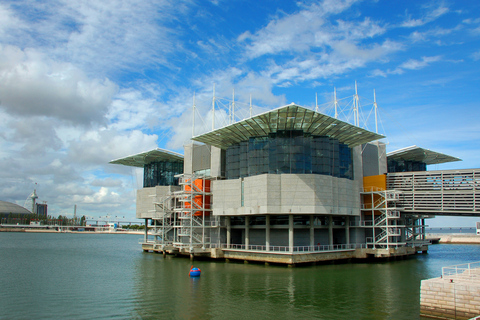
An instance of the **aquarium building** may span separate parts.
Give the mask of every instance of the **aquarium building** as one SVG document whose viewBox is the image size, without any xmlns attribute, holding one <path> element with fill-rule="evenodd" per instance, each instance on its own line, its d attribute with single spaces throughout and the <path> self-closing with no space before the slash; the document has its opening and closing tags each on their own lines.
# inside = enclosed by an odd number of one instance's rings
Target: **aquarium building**
<svg viewBox="0 0 480 320">
<path fill-rule="evenodd" d="M 427 165 L 456 161 L 461 159 L 414 146 L 387 154 L 385 143 L 379 142 L 384 136 L 295 104 L 290 104 L 193 137 L 193 142 L 184 146 L 184 156 L 161 148 L 115 160 L 110 163 L 144 168 L 144 187 L 137 191 L 137 218 L 145 219 L 150 228 L 146 229 L 142 245 L 143 250 L 183 255 L 289 264 L 330 260 L 362 258 L 386 258 L 409 255 L 427 251 L 429 242 L 425 238 L 425 219 L 438 214 L 455 215 L 475 215 L 480 213 L 480 170 L 426 171 Z"/>
</svg>

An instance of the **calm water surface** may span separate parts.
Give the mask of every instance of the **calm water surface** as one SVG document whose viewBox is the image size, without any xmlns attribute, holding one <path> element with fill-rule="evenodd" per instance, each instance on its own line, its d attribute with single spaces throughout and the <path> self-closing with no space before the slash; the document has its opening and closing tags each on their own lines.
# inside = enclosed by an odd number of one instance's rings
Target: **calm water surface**
<svg viewBox="0 0 480 320">
<path fill-rule="evenodd" d="M 202 276 L 196 279 L 187 277 L 192 262 L 187 259 L 142 252 L 138 241 L 140 235 L 13 233 L 0 232 L 0 319 L 253 319 L 419 319 L 419 300 L 420 280 L 441 275 L 441 267 L 480 260 L 480 245 L 432 245 L 428 254 L 394 262 L 335 264 L 289 268 L 282 266 L 267 266 L 256 264 L 227 263 L 218 261 L 195 261 L 194 265 L 202 269 Z"/>
</svg>

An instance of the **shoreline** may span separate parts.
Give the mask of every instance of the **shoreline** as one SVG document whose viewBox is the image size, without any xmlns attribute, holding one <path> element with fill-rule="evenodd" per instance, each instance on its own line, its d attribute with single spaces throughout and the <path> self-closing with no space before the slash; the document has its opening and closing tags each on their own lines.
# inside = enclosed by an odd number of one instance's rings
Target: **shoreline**
<svg viewBox="0 0 480 320">
<path fill-rule="evenodd" d="M 146 233 L 143 231 L 116 231 L 112 232 L 106 231 L 59 231 L 51 229 L 40 229 L 20 228 L 0 228 L 0 232 L 14 232 L 37 233 L 64 233 L 87 234 L 128 234 L 143 235 Z"/>
</svg>

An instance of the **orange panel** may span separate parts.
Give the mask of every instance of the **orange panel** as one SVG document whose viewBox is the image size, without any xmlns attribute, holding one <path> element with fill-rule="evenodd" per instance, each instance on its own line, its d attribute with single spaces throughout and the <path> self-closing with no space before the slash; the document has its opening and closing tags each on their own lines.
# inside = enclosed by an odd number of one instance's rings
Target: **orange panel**
<svg viewBox="0 0 480 320">
<path fill-rule="evenodd" d="M 210 209 L 211 205 L 210 200 L 211 197 L 209 196 L 205 196 L 205 204 L 203 204 L 203 196 L 201 195 L 197 195 L 194 197 L 194 201 L 196 205 L 195 207 L 200 207 L 206 209 Z M 200 216 L 202 215 L 202 211 L 197 211 L 193 214 L 196 216 Z M 191 204 L 190 202 L 186 202 L 185 204 L 185 208 L 191 208 Z M 210 212 L 205 212 L 206 217 Z"/>
<path fill-rule="evenodd" d="M 195 179 L 194 184 L 198 190 L 201 190 L 206 192 L 210 192 L 210 187 L 211 181 L 209 180 L 199 179 Z M 191 191 L 191 189 L 190 185 L 185 185 L 185 191 Z M 184 181 L 186 182 L 190 182 L 190 179 L 188 179 Z"/>
<path fill-rule="evenodd" d="M 376 175 L 374 176 L 369 176 L 363 177 L 363 186 L 365 191 L 386 190 L 386 175 Z"/>
</svg>

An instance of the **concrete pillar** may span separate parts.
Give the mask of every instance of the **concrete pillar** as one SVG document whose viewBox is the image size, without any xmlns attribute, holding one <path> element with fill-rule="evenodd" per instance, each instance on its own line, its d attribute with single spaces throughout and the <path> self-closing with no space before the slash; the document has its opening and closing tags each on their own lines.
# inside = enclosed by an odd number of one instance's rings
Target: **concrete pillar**
<svg viewBox="0 0 480 320">
<path fill-rule="evenodd" d="M 266 245 L 266 251 L 269 251 L 270 249 L 270 215 L 266 215 Z"/>
<path fill-rule="evenodd" d="M 313 247 L 315 246 L 314 235 L 314 215 L 310 215 L 310 246 Z"/>
<path fill-rule="evenodd" d="M 350 244 L 350 216 L 347 216 L 346 219 L 345 233 L 346 235 L 346 244 Z"/>
<path fill-rule="evenodd" d="M 294 228 L 293 221 L 293 216 L 291 213 L 289 216 L 289 251 L 292 252 L 293 252 L 294 240 L 294 231 L 293 226 Z"/>
<path fill-rule="evenodd" d="M 332 246 L 333 244 L 333 217 L 331 214 L 329 217 L 329 245 Z"/>
<path fill-rule="evenodd" d="M 227 238 L 226 241 L 227 248 L 230 248 L 231 242 L 231 218 L 232 217 L 228 216 L 226 218 L 226 227 L 227 225 L 226 238 Z"/>
<path fill-rule="evenodd" d="M 421 220 L 422 224 L 421 231 L 422 235 L 421 233 L 421 239 L 424 240 L 425 240 L 425 220 L 423 217 Z"/>
<path fill-rule="evenodd" d="M 148 238 L 148 218 L 145 218 L 145 226 L 144 241 L 146 242 Z"/>
<path fill-rule="evenodd" d="M 248 251 L 249 243 L 249 216 L 245 216 L 245 247 Z"/>
</svg>

